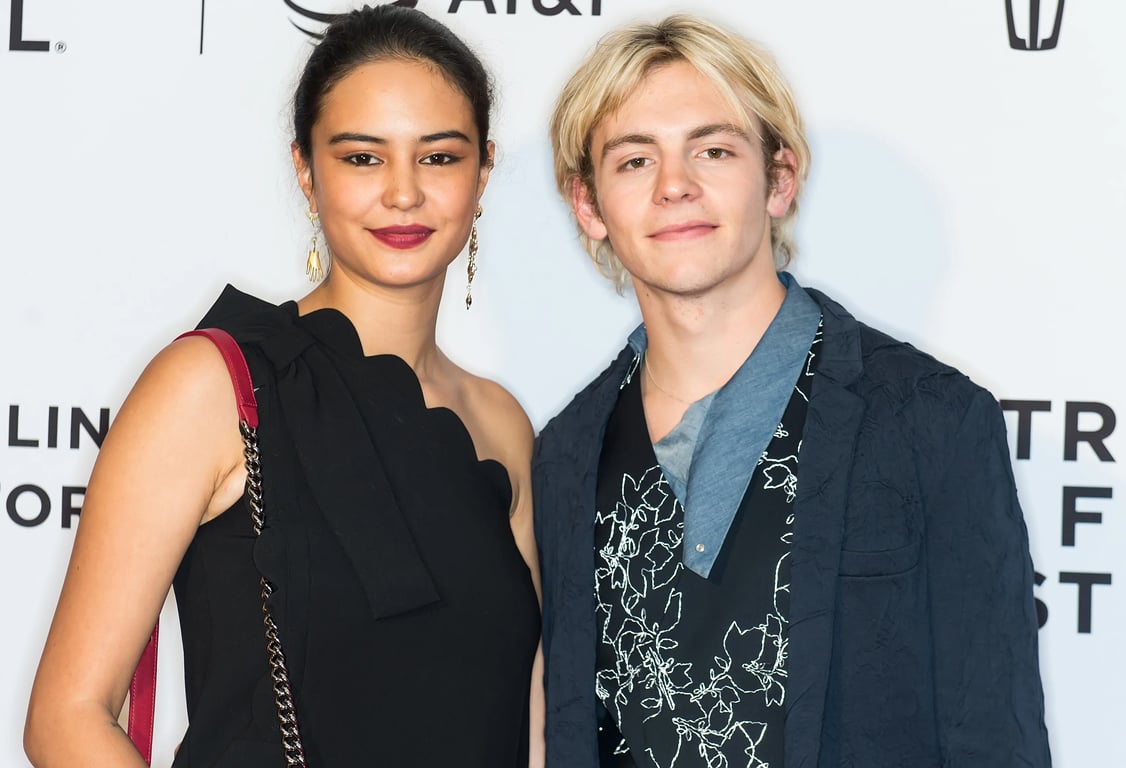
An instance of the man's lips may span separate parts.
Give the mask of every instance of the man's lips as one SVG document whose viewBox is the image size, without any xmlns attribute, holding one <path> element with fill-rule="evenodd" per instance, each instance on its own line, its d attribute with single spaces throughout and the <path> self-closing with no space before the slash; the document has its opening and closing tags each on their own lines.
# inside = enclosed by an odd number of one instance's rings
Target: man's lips
<svg viewBox="0 0 1126 768">
<path fill-rule="evenodd" d="M 716 229 L 717 225 L 703 221 L 689 221 L 666 226 L 652 233 L 650 237 L 657 240 L 676 240 L 691 239 L 707 235 Z"/>
<path fill-rule="evenodd" d="M 391 247 L 399 249 L 409 249 L 417 246 L 424 242 L 435 231 L 427 227 L 419 225 L 406 225 L 402 226 L 393 226 L 367 230 L 380 242 Z"/>
</svg>

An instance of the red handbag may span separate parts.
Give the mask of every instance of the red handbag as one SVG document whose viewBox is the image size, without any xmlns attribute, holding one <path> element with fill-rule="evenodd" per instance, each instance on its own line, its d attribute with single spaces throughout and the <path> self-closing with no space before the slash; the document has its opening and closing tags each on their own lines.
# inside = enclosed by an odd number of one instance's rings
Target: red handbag
<svg viewBox="0 0 1126 768">
<path fill-rule="evenodd" d="M 249 501 L 255 536 L 260 535 L 264 522 L 262 483 L 257 434 L 258 421 L 257 404 L 250 374 L 244 355 L 233 337 L 224 330 L 212 328 L 189 331 L 178 337 L 203 336 L 213 342 L 220 351 L 229 373 L 236 396 L 240 432 L 244 441 L 247 473 L 246 495 Z M 268 609 L 267 601 L 274 588 L 262 577 L 260 583 L 267 654 L 271 672 L 283 749 L 287 766 L 306 766 L 305 759 L 283 651 L 277 628 Z M 142 654 L 130 685 L 128 735 L 147 764 L 151 764 L 155 703 L 159 622 Z"/>
</svg>

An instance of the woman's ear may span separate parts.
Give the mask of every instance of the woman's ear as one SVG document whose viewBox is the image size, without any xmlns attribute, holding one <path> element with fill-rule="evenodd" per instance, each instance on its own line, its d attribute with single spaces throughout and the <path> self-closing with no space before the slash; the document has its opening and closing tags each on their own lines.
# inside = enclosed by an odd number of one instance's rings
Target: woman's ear
<svg viewBox="0 0 1126 768">
<path fill-rule="evenodd" d="M 478 185 L 477 190 L 477 199 L 480 201 L 487 184 L 491 171 L 494 167 L 495 155 L 495 143 L 490 139 L 486 144 L 486 157 L 480 168 Z"/>
<path fill-rule="evenodd" d="M 316 212 L 316 205 L 313 193 L 313 179 L 311 162 L 305 158 L 298 144 L 295 140 L 291 145 L 291 154 L 297 181 L 302 192 L 306 198 L 311 211 Z"/>
</svg>

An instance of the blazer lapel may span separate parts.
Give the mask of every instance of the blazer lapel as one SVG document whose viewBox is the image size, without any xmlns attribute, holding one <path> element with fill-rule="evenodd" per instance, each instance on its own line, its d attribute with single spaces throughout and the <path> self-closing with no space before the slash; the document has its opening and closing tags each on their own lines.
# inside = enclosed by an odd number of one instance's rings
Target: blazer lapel
<svg viewBox="0 0 1126 768">
<path fill-rule="evenodd" d="M 604 432 L 634 352 L 628 346 L 594 382 L 574 399 L 582 409 L 568 416 L 574 420 L 571 429 L 542 432 L 536 452 L 551 456 L 553 466 L 543 466 L 537 476 L 537 519 L 551 530 L 542 543 L 541 563 L 544 574 L 546 685 L 548 691 L 548 747 L 551 765 L 570 766 L 598 765 L 595 685 L 597 636 L 594 582 L 594 536 L 598 469 Z"/>
<path fill-rule="evenodd" d="M 595 520 L 597 511 L 597 482 L 603 439 L 609 418 L 617 402 L 623 379 L 634 353 L 628 346 L 594 386 L 591 401 L 592 425 L 595 431 L 591 440 L 582 442 L 577 464 L 581 482 L 572 509 L 578 513 L 571 517 L 564 549 L 568 552 L 567 569 L 562 576 L 564 594 L 577 597 L 576 613 L 580 609 L 583 617 L 570 629 L 582 637 L 577 646 L 583 649 L 583 668 L 593 671 L 596 663 L 597 631 L 595 624 L 594 543 Z M 590 684 L 589 693 L 593 696 L 594 687 Z"/>
<path fill-rule="evenodd" d="M 785 746 L 787 765 L 793 768 L 813 768 L 818 765 L 822 728 L 832 652 L 837 587 L 845 508 L 847 503 L 856 439 L 864 413 L 864 401 L 847 388 L 861 372 L 858 326 L 855 320 L 837 305 L 815 291 L 810 291 L 823 309 L 823 338 L 804 429 L 798 472 L 798 492 L 795 504 L 795 529 L 791 567 L 791 605 Z"/>
</svg>

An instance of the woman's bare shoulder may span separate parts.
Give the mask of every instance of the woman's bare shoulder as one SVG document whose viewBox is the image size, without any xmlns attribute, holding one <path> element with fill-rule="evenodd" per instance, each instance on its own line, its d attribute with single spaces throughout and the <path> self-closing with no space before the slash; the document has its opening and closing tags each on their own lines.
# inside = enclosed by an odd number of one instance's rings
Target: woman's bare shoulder
<svg viewBox="0 0 1126 768">
<path fill-rule="evenodd" d="M 489 425 L 489 432 L 494 435 L 497 441 L 508 448 L 504 451 L 525 462 L 530 459 L 534 435 L 531 424 L 524 409 L 515 396 L 499 383 L 491 379 L 469 374 L 466 383 L 466 388 L 469 394 L 468 400 L 477 419 Z"/>
<path fill-rule="evenodd" d="M 202 514 L 204 521 L 212 517 L 234 491 L 222 494 L 224 499 L 214 498 L 225 478 L 238 470 L 241 447 L 237 426 L 238 413 L 233 387 L 221 354 L 211 341 L 198 337 L 188 337 L 174 341 L 159 352 L 141 374 L 114 421 L 101 452 L 101 463 L 137 462 L 143 453 L 158 445 L 166 460 L 156 470 L 172 469 L 169 463 L 175 461 L 182 471 L 194 470 L 202 473 L 198 481 L 211 492 Z"/>
</svg>

